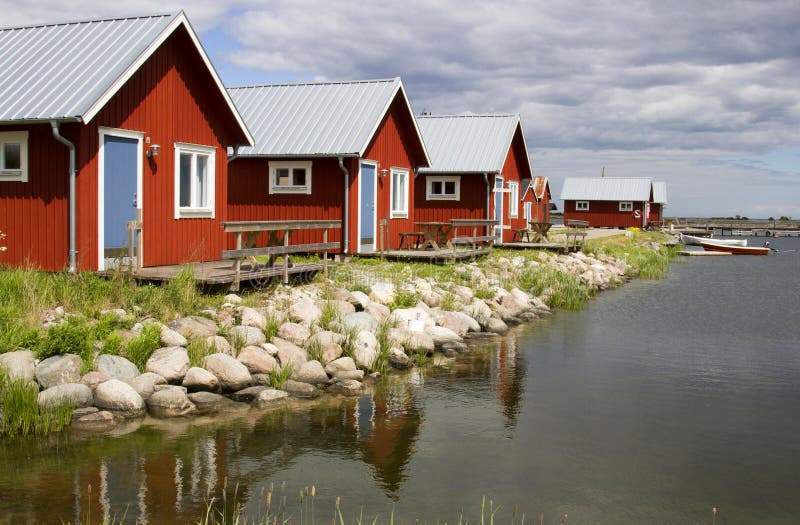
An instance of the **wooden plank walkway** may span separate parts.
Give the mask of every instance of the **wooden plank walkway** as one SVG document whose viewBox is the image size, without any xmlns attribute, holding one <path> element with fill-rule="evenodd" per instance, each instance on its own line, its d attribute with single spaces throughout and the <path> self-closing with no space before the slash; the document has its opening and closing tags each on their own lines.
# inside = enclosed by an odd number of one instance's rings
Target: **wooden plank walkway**
<svg viewBox="0 0 800 525">
<path fill-rule="evenodd" d="M 563 243 L 557 243 L 553 242 L 547 243 L 539 243 L 521 241 L 517 242 L 510 242 L 495 245 L 499 248 L 510 249 L 535 249 L 561 252 L 576 251 L 573 246 L 569 246 Z"/>
<path fill-rule="evenodd" d="M 488 246 L 474 249 L 456 250 L 445 249 L 441 250 L 393 250 L 363 254 L 356 254 L 360 257 L 372 257 L 376 258 L 381 257 L 385 259 L 393 260 L 417 261 L 438 264 L 444 264 L 456 261 L 471 260 L 476 257 L 488 254 L 492 250 Z"/>
</svg>

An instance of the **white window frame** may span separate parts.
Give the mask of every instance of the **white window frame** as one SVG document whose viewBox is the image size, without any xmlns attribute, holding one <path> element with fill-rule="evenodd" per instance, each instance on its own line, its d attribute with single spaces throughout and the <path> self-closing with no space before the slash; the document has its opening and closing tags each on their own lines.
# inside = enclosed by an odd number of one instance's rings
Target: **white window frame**
<svg viewBox="0 0 800 525">
<path fill-rule="evenodd" d="M 509 197 L 509 218 L 518 218 L 519 212 L 519 183 L 515 181 L 508 181 Z"/>
<path fill-rule="evenodd" d="M 426 200 L 430 201 L 437 200 L 451 200 L 460 201 L 460 184 L 461 176 L 428 176 L 426 182 Z M 432 190 L 434 182 L 441 182 L 443 191 L 447 182 L 455 182 L 455 194 L 450 194 L 445 193 L 439 194 L 435 194 Z"/>
<path fill-rule="evenodd" d="M 524 203 L 524 218 L 526 222 L 526 224 L 532 221 L 532 208 L 533 202 L 531 201 L 527 201 L 525 202 Z"/>
<path fill-rule="evenodd" d="M 194 218 L 215 218 L 215 180 L 216 148 L 208 146 L 175 142 L 174 147 L 174 199 L 175 219 Z M 182 153 L 189 153 L 193 154 L 191 181 L 195 181 L 196 167 L 196 155 L 208 155 L 207 194 L 207 206 L 193 207 L 180 207 L 180 157 Z M 192 183 L 190 201 L 193 201 L 197 188 Z"/>
<path fill-rule="evenodd" d="M 575 204 L 575 210 L 578 211 L 589 211 L 589 201 L 576 201 Z"/>
<path fill-rule="evenodd" d="M 408 218 L 409 216 L 410 182 L 408 169 L 392 167 L 390 170 L 390 218 Z M 394 196 L 396 183 L 395 178 L 396 175 L 404 175 L 405 197 L 403 204 L 403 209 L 395 208 L 395 201 Z"/>
<path fill-rule="evenodd" d="M 10 132 L 0 132 L 0 182 L 28 182 L 28 131 L 12 131 Z M 20 144 L 20 169 L 4 169 L 5 163 L 4 153 L 5 153 L 4 144 Z"/>
<path fill-rule="evenodd" d="M 268 163 L 269 169 L 269 194 L 306 194 L 310 195 L 312 191 L 312 161 L 271 161 Z M 286 169 L 290 170 L 290 179 L 291 181 L 294 169 L 304 169 L 306 172 L 306 184 L 299 186 L 289 185 L 291 186 L 282 186 L 275 183 L 275 174 L 278 169 Z"/>
<path fill-rule="evenodd" d="M 632 212 L 633 210 L 633 202 L 629 201 L 623 201 L 619 202 L 619 211 L 622 212 Z"/>
</svg>

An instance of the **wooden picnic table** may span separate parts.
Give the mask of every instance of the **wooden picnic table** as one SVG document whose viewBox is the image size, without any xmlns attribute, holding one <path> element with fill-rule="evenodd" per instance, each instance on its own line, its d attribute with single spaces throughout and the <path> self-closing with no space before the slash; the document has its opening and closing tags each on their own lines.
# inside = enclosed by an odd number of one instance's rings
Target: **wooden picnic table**
<svg viewBox="0 0 800 525">
<path fill-rule="evenodd" d="M 454 231 L 454 236 L 451 240 L 451 244 L 472 245 L 473 246 L 484 243 L 493 244 L 497 238 L 492 230 L 499 223 L 495 220 L 489 219 L 452 219 L 451 221 Z M 458 230 L 468 228 L 471 235 L 463 236 L 458 235 Z M 482 229 L 486 235 L 479 235 L 479 229 Z"/>
<path fill-rule="evenodd" d="M 544 242 L 548 240 L 548 234 L 552 226 L 552 223 L 548 222 L 529 221 L 530 229 L 534 239 L 530 242 Z"/>
<path fill-rule="evenodd" d="M 451 247 L 448 237 L 454 226 L 450 223 L 446 222 L 417 222 L 416 224 L 420 229 L 424 237 L 424 242 L 420 245 L 420 249 L 426 249 L 429 247 L 434 250 L 441 250 L 443 245 L 450 249 Z"/>
</svg>

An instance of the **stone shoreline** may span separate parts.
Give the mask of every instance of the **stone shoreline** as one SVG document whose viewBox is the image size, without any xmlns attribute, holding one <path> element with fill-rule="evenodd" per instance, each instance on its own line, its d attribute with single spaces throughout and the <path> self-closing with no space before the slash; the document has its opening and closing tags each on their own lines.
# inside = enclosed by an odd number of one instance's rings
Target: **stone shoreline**
<svg viewBox="0 0 800 525">
<path fill-rule="evenodd" d="M 350 396 L 362 394 L 365 382 L 381 380 L 376 368 L 408 369 L 415 366 L 415 357 L 440 352 L 450 358 L 471 350 L 466 341 L 486 335 L 505 333 L 511 326 L 551 314 L 546 291 L 537 298 L 517 288 L 505 289 L 476 262 L 457 266 L 456 272 L 468 275 L 473 287 L 416 277 L 397 285 L 389 279 L 378 280 L 366 291 L 335 288 L 330 282 L 278 289 L 260 304 L 247 306 L 239 295 L 229 294 L 218 308 L 204 310 L 200 315 L 183 317 L 164 324 L 154 319 L 140 319 L 131 330 L 117 330 L 122 338 L 134 337 L 149 324 L 159 325 L 161 347 L 152 353 L 143 371 L 125 357 L 97 352 L 91 372 L 81 375 L 83 363 L 78 355 L 64 354 L 38 361 L 32 351 L 22 350 L 0 355 L 0 364 L 12 379 L 36 382 L 40 389 L 37 400 L 42 407 L 67 400 L 75 407 L 71 427 L 105 433 L 123 421 L 148 415 L 158 418 L 187 417 L 272 406 L 292 398 L 307 399 L 326 394 Z M 530 266 L 547 266 L 574 276 L 597 291 L 623 281 L 629 268 L 624 261 L 604 256 L 595 257 L 579 252 L 567 255 L 540 253 L 538 261 L 519 256 L 496 260 L 505 271 L 518 272 Z M 213 351 L 204 357 L 202 367 L 192 366 L 187 348 L 192 340 L 201 342 Z M 389 309 L 400 293 L 421 298 L 415 306 Z M 46 324 L 61 323 L 70 315 L 60 307 L 47 313 Z M 135 315 L 120 309 L 111 311 L 125 320 Z M 265 332 L 278 325 L 277 334 L 268 341 Z M 476 297 L 477 289 L 490 290 L 489 298 Z"/>
</svg>

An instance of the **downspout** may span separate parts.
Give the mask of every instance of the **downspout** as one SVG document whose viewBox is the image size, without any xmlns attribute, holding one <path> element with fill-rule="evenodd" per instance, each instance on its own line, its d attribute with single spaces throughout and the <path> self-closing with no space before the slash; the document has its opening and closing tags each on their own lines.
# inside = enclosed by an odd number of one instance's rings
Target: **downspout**
<svg viewBox="0 0 800 525">
<path fill-rule="evenodd" d="M 490 207 L 491 203 L 491 195 L 492 189 L 489 180 L 489 173 L 483 173 L 486 186 L 486 220 L 490 220 L 492 219 Z M 485 235 L 493 235 L 493 227 L 487 226 L 486 230 Z"/>
<path fill-rule="evenodd" d="M 76 149 L 75 145 L 60 134 L 58 121 L 52 120 L 51 124 L 53 136 L 57 141 L 69 148 L 69 242 L 68 271 L 75 274 L 77 270 L 76 257 L 77 253 L 76 246 Z"/>
<path fill-rule="evenodd" d="M 338 157 L 339 166 L 344 175 L 344 191 L 343 224 L 343 258 L 348 253 L 349 240 L 349 172 L 344 163 L 344 159 L 343 155 Z"/>
<path fill-rule="evenodd" d="M 227 157 L 227 163 L 229 164 L 239 156 L 239 145 L 234 145 L 232 154 Z"/>
</svg>

